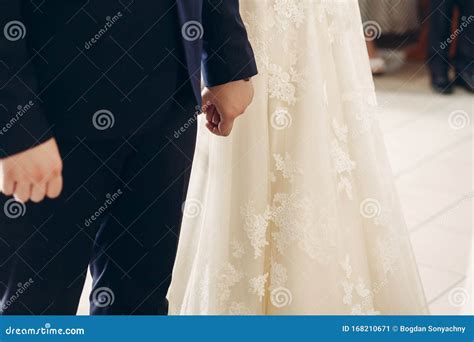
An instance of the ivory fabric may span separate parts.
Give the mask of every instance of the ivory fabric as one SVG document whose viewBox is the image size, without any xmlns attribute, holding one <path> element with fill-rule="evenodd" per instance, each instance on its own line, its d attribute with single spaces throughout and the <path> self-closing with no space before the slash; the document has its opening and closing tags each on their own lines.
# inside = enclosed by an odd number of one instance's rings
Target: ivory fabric
<svg viewBox="0 0 474 342">
<path fill-rule="evenodd" d="M 222 138 L 211 135 L 200 118 L 197 148 L 183 222 L 177 258 L 169 291 L 170 314 L 201 315 L 266 315 L 427 314 L 427 307 L 403 216 L 400 207 L 376 114 L 376 98 L 365 45 L 358 2 L 353 0 L 241 0 L 241 9 L 256 55 L 260 74 L 253 81 L 256 88 L 255 100 L 245 115 L 239 119 L 230 138 Z"/>
</svg>

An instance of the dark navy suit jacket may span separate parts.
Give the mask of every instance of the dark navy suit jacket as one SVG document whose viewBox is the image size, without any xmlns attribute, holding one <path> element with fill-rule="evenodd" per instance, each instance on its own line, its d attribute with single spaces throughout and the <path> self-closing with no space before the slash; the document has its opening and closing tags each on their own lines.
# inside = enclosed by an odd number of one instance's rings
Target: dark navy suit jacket
<svg viewBox="0 0 474 342">
<path fill-rule="evenodd" d="M 194 88 L 197 97 L 201 97 L 199 85 L 201 75 L 199 73 L 202 56 L 204 82 L 208 86 L 223 84 L 230 81 L 248 78 L 256 74 L 257 70 L 252 49 L 247 37 L 247 33 L 239 13 L 239 0 L 182 0 L 177 2 L 181 27 L 194 20 L 202 23 L 203 29 L 203 39 L 192 41 L 183 40 L 189 69 L 194 77 Z"/>
<path fill-rule="evenodd" d="M 137 0 L 133 1 L 115 0 L 0 0 L 0 28 L 3 33 L 0 37 L 0 158 L 28 149 L 52 137 L 74 137 L 112 138 L 137 133 L 140 127 L 152 127 L 162 121 L 156 119 L 171 115 L 164 104 L 180 87 L 189 88 L 189 102 L 200 104 L 201 72 L 207 87 L 251 77 L 257 73 L 253 52 L 240 16 L 238 0 Z M 94 113 L 110 113 L 112 117 L 103 129 L 94 124 Z"/>
</svg>

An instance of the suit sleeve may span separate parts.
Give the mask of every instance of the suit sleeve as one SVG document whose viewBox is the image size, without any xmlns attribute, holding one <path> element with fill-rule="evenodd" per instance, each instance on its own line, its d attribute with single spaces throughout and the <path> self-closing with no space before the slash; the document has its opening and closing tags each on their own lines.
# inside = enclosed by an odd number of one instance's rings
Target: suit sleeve
<svg viewBox="0 0 474 342">
<path fill-rule="evenodd" d="M 47 140 L 52 137 L 50 126 L 44 116 L 38 96 L 38 83 L 36 78 L 32 61 L 33 55 L 28 51 L 27 38 L 29 28 L 22 18 L 21 13 L 22 0 L 0 0 L 0 159 L 31 148 Z"/>
<path fill-rule="evenodd" d="M 247 33 L 239 12 L 239 0 L 204 0 L 203 9 L 203 27 L 204 31 L 203 42 L 203 75 L 206 86 L 213 86 L 222 84 L 251 77 L 257 74 L 257 67 L 251 45 L 248 39 Z"/>
</svg>

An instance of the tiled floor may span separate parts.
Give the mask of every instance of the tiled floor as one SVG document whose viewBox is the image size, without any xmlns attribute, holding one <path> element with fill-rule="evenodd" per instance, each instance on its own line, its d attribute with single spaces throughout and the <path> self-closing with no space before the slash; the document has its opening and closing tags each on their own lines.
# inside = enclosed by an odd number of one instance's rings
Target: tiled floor
<svg viewBox="0 0 474 342">
<path fill-rule="evenodd" d="M 472 253 L 471 255 L 473 220 L 473 129 L 474 95 L 459 89 L 454 96 L 445 96 L 433 95 L 428 86 L 428 77 L 425 69 L 419 65 L 408 65 L 394 75 L 376 79 L 378 97 L 381 107 L 380 114 L 381 122 L 398 189 L 408 226 L 411 232 L 412 241 L 426 295 L 432 314 L 472 314 Z"/>
<path fill-rule="evenodd" d="M 406 65 L 403 69 L 392 75 L 388 75 L 376 80 L 382 128 L 386 136 L 386 142 L 403 208 L 410 231 L 414 248 L 426 294 L 432 314 L 472 314 L 472 258 L 471 247 L 473 243 L 472 235 L 473 221 L 473 159 L 474 95 L 459 89 L 454 96 L 436 96 L 429 90 L 426 70 L 420 65 Z M 87 299 L 84 295 L 79 314 L 87 314 Z M 90 279 L 88 279 L 85 293 L 90 292 Z"/>
</svg>

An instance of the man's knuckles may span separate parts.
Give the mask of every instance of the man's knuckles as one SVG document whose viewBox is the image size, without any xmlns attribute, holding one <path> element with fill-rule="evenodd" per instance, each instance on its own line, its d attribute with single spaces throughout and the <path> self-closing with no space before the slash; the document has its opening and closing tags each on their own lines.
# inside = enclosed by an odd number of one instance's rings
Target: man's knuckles
<svg viewBox="0 0 474 342">
<path fill-rule="evenodd" d="M 37 184 L 43 183 L 53 178 L 60 176 L 62 172 L 62 165 L 63 164 L 59 163 L 50 164 L 38 165 L 31 170 L 30 170 L 28 174 L 29 178 L 32 183 Z"/>
</svg>

